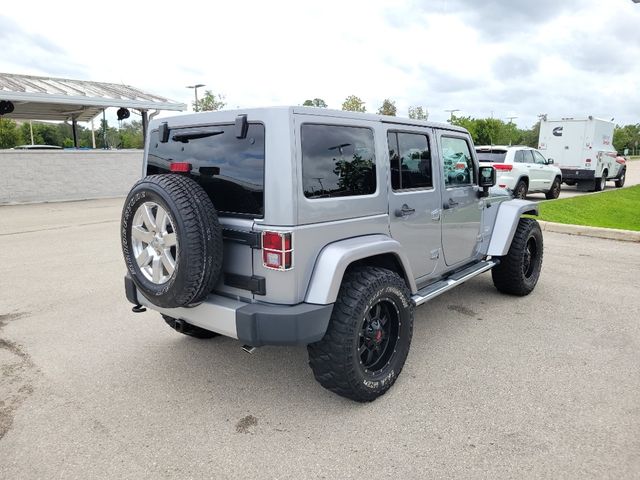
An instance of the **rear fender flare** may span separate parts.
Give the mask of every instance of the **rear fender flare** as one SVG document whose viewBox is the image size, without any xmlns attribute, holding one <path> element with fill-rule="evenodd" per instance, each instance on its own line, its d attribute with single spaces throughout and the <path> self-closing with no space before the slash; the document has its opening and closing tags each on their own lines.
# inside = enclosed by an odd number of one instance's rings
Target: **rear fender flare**
<svg viewBox="0 0 640 480">
<path fill-rule="evenodd" d="M 487 255 L 494 256 L 503 256 L 507 254 L 519 222 L 521 215 L 526 214 L 538 215 L 539 212 L 537 203 L 524 200 L 515 199 L 507 201 L 501 203 L 497 214 L 490 243 L 488 248 Z"/>
<path fill-rule="evenodd" d="M 305 299 L 306 303 L 323 305 L 335 302 L 341 285 L 344 274 L 349 265 L 356 261 L 383 254 L 392 254 L 396 257 L 404 271 L 404 277 L 411 292 L 415 293 L 417 289 L 408 258 L 404 254 L 400 243 L 386 235 L 377 234 L 352 238 L 332 243 L 323 248 L 317 258 Z"/>
</svg>

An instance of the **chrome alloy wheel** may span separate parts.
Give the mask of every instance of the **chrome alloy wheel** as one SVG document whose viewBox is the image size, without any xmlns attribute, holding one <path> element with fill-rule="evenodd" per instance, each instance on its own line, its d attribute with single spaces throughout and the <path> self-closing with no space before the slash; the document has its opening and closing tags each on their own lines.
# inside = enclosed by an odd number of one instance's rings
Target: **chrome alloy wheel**
<svg viewBox="0 0 640 480">
<path fill-rule="evenodd" d="M 155 284 L 160 285 L 169 281 L 175 270 L 178 253 L 178 245 L 173 221 L 163 207 L 153 202 L 145 202 L 138 207 L 133 218 L 131 233 L 131 243 L 138 266 L 145 277 Z"/>
</svg>

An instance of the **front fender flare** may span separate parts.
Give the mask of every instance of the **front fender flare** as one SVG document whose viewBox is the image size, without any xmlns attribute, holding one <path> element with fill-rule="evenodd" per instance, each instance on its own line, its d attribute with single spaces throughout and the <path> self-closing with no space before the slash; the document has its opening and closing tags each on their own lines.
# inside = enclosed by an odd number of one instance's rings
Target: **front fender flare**
<svg viewBox="0 0 640 480">
<path fill-rule="evenodd" d="M 376 234 L 352 238 L 332 243 L 323 248 L 317 258 L 305 299 L 306 303 L 323 305 L 335 302 L 346 268 L 355 261 L 383 254 L 393 254 L 404 270 L 404 275 L 410 289 L 414 294 L 417 290 L 408 258 L 403 252 L 400 243 L 386 235 Z"/>
<path fill-rule="evenodd" d="M 526 213 L 532 215 L 538 215 L 538 203 L 525 200 L 521 200 L 516 199 L 508 200 L 500 204 L 496 220 L 493 226 L 493 232 L 491 235 L 491 240 L 487 254 L 493 257 L 501 257 L 507 254 L 520 220 L 520 216 Z"/>
<path fill-rule="evenodd" d="M 539 215 L 538 203 L 519 199 L 515 199 L 500 203 L 493 229 L 491 240 L 488 248 L 487 255 L 494 256 L 503 256 L 507 254 L 519 222 L 521 214 L 528 214 Z"/>
</svg>

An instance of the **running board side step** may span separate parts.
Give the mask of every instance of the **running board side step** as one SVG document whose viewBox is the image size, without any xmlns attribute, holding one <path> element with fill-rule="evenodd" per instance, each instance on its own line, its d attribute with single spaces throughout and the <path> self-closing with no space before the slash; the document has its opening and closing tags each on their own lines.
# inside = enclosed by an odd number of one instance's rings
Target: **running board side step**
<svg viewBox="0 0 640 480">
<path fill-rule="evenodd" d="M 476 276 L 489 270 L 498 264 L 500 260 L 487 260 L 475 264 L 460 271 L 454 273 L 447 278 L 436 282 L 427 286 L 420 290 L 414 295 L 411 298 L 414 304 L 418 306 L 462 283 Z"/>
</svg>

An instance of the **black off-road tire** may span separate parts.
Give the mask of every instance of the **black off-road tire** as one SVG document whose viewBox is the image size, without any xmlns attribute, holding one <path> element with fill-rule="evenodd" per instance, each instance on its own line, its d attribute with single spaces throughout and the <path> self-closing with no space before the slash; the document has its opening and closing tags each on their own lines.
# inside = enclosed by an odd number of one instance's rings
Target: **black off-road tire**
<svg viewBox="0 0 640 480">
<path fill-rule="evenodd" d="M 223 249 L 221 228 L 213 204 L 204 190 L 193 180 L 185 176 L 176 174 L 148 175 L 133 186 L 124 204 L 121 222 L 121 244 L 126 265 L 130 275 L 139 291 L 155 305 L 166 308 L 180 307 L 196 304 L 204 300 L 212 289 L 221 272 Z M 174 273 L 166 283 L 158 285 L 146 278 L 141 271 L 133 252 L 131 233 L 135 212 L 144 202 L 152 202 L 163 207 L 169 216 L 175 227 L 178 249 Z"/>
<path fill-rule="evenodd" d="M 370 402 L 382 395 L 392 386 L 402 369 L 409 351 L 413 328 L 414 306 L 410 298 L 410 293 L 403 279 L 395 272 L 379 267 L 354 267 L 345 274 L 326 334 L 321 341 L 308 345 L 309 363 L 316 379 L 322 386 L 344 397 L 361 402 Z M 381 353 L 377 360 L 369 362 L 368 354 L 377 348 Z M 382 319 L 376 325 L 372 318 Z M 366 369 L 367 361 L 372 370 Z"/>
<path fill-rule="evenodd" d="M 170 327 L 178 332 L 188 336 L 200 339 L 208 339 L 213 338 L 219 336 L 219 334 L 196 326 L 185 322 L 181 322 L 176 320 L 176 319 L 166 315 L 161 315 L 165 321 Z"/>
<path fill-rule="evenodd" d="M 595 186 L 594 190 L 597 191 L 604 191 L 606 187 L 607 171 L 608 170 L 604 170 L 602 173 L 602 177 L 596 178 L 595 182 Z"/>
<path fill-rule="evenodd" d="M 559 197 L 561 189 L 561 183 L 560 178 L 556 177 L 553 182 L 551 187 L 549 191 L 545 193 L 545 196 L 547 200 L 556 199 Z"/>
<path fill-rule="evenodd" d="M 501 263 L 492 269 L 492 277 L 495 287 L 501 292 L 513 295 L 522 296 L 528 295 L 535 288 L 540 275 L 543 257 L 543 236 L 537 220 L 526 218 L 521 218 L 515 233 L 509 250 L 506 256 L 499 257 Z"/>
<path fill-rule="evenodd" d="M 527 184 L 525 180 L 519 180 L 513 192 L 514 198 L 519 199 L 526 199 L 528 188 Z"/>
<path fill-rule="evenodd" d="M 619 175 L 617 179 L 615 180 L 615 184 L 616 188 L 621 188 L 624 186 L 626 178 L 626 167 Z"/>
</svg>

